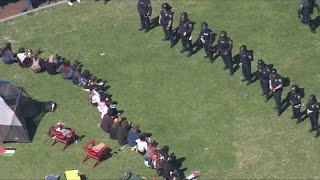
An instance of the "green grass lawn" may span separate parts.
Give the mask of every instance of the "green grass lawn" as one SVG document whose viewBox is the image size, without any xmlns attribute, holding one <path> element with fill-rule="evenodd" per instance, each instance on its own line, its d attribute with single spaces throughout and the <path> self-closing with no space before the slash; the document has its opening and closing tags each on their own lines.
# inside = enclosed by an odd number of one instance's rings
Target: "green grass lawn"
<svg viewBox="0 0 320 180">
<path fill-rule="evenodd" d="M 56 52 L 71 60 L 78 59 L 97 76 L 107 80 L 111 87 L 108 91 L 118 103 L 118 109 L 125 111 L 123 117 L 140 124 L 143 131 L 152 133 L 152 138 L 158 141 L 160 147 L 167 144 L 176 155 L 183 160 L 182 167 L 187 175 L 196 170 L 201 170 L 202 179 L 222 178 L 237 179 L 259 179 L 270 178 L 293 179 L 319 179 L 320 175 L 318 168 L 320 140 L 313 138 L 314 134 L 308 133 L 309 119 L 297 126 L 291 118 L 291 111 L 290 107 L 280 118 L 273 109 L 274 99 L 265 104 L 260 94 L 261 89 L 258 81 L 248 87 L 240 82 L 242 75 L 240 69 L 231 78 L 228 72 L 222 70 L 223 64 L 219 57 L 212 65 L 203 59 L 203 49 L 189 59 L 180 53 L 181 41 L 171 50 L 167 42 L 162 42 L 163 35 L 162 28 L 155 28 L 146 34 L 138 31 L 139 25 L 135 1 L 128 0 L 110 1 L 107 5 L 84 0 L 70 8 L 67 4 L 27 15 L 1 24 L 0 44 L 11 41 L 16 52 L 19 47 L 43 49 L 42 57 L 47 57 Z M 93 159 L 81 164 L 83 156 L 82 145 L 94 138 L 108 145 L 115 151 L 118 147 L 117 142 L 110 140 L 97 126 L 100 121 L 100 116 L 96 109 L 85 102 L 86 93 L 58 76 L 50 76 L 46 73 L 35 74 L 29 69 L 22 69 L 15 65 L 8 66 L 0 63 L 0 79 L 8 79 L 20 86 L 25 87 L 26 91 L 39 101 L 53 100 L 59 104 L 57 111 L 46 115 L 42 120 L 31 144 L 9 143 L 0 145 L 16 147 L 18 152 L 12 157 L 0 157 L 1 179 L 41 179 L 50 173 L 62 175 L 65 170 L 77 169 L 89 179 L 117 179 L 124 171 L 129 169 L 149 179 L 155 175 L 155 171 L 147 168 L 143 163 L 143 158 L 128 150 L 124 150 L 92 169 Z M 318 95 L 319 82 L 320 48 L 319 34 L 310 34 L 307 27 L 298 22 L 296 12 L 297 2 L 290 0 L 252 0 L 248 1 L 200 0 L 176 0 L 168 2 L 173 6 L 174 16 L 174 27 L 178 25 L 178 17 L 182 11 L 188 12 L 191 20 L 196 22 L 193 36 L 197 36 L 202 21 L 206 20 L 215 33 L 225 29 L 234 42 L 233 55 L 237 54 L 240 45 L 245 44 L 254 51 L 255 59 L 253 68 L 260 57 L 273 65 L 283 77 L 289 77 L 292 84 L 296 84 L 305 89 L 306 96 L 312 93 Z M 51 140 L 47 134 L 49 127 L 62 120 L 67 126 L 76 128 L 79 135 L 86 135 L 80 143 L 72 145 L 61 153 L 62 143 L 50 148 Z M 154 17 L 160 12 L 160 6 L 164 1 L 153 1 Z M 286 87 L 284 95 L 290 90 Z"/>
</svg>

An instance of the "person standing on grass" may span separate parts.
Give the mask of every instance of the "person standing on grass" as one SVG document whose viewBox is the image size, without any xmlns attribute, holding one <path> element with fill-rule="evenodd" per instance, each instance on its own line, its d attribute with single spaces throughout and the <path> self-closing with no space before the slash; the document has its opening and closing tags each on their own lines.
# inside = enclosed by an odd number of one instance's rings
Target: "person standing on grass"
<svg viewBox="0 0 320 180">
<path fill-rule="evenodd" d="M 292 115 L 291 119 L 297 119 L 296 124 L 297 122 L 297 124 L 301 122 L 301 111 L 300 113 L 301 105 L 301 95 L 299 91 L 299 87 L 297 85 L 293 85 L 289 94 L 289 101 L 292 106 L 293 113 L 293 117 Z"/>
<path fill-rule="evenodd" d="M 160 13 L 159 19 L 159 23 L 163 28 L 163 29 L 165 36 L 163 40 L 163 41 L 167 41 L 170 40 L 171 46 L 170 44 L 171 49 L 174 45 L 174 42 L 172 29 L 173 19 L 173 12 L 171 11 L 172 7 L 167 3 L 163 3 L 165 4 L 162 4 L 162 11 Z"/>
<path fill-rule="evenodd" d="M 212 31 L 208 28 L 208 24 L 205 22 L 203 22 L 201 26 L 201 29 L 199 35 L 199 44 L 203 44 L 202 45 L 205 51 L 205 54 L 204 58 L 209 58 L 210 61 L 208 62 L 213 63 L 213 57 L 212 48 L 213 38 Z"/>
<path fill-rule="evenodd" d="M 269 95 L 270 91 L 269 86 L 269 76 L 271 72 L 270 71 L 270 67 L 269 69 L 268 64 L 267 66 L 261 58 L 258 62 L 256 74 L 260 81 L 260 83 L 262 90 L 261 96 L 265 96 L 265 100 L 263 101 L 267 102 L 269 99 Z"/>
<path fill-rule="evenodd" d="M 307 107 L 306 109 L 306 113 L 309 117 L 309 118 L 311 125 L 311 130 L 310 128 L 309 132 L 316 131 L 316 133 L 315 138 L 319 136 L 320 135 L 318 119 L 319 115 L 319 106 L 316 98 L 315 95 L 310 95 L 308 99 Z"/>
<path fill-rule="evenodd" d="M 312 19 L 311 20 L 311 16 L 313 13 L 313 9 L 316 8 L 319 15 L 320 11 L 319 6 L 315 0 L 302 0 L 300 4 L 299 5 L 297 12 L 298 14 L 298 18 L 301 18 L 301 22 L 308 25 L 310 29 L 310 32 L 315 33 L 315 26 Z M 302 19 L 301 17 L 302 14 Z"/>
<path fill-rule="evenodd" d="M 137 6 L 137 10 L 140 17 L 141 24 L 141 28 L 138 30 L 141 31 L 145 30 L 144 31 L 146 34 L 149 30 L 150 24 L 150 20 L 152 13 L 152 8 L 150 0 L 138 0 Z"/>
<path fill-rule="evenodd" d="M 232 55 L 232 51 L 233 45 L 232 40 L 228 37 L 226 32 L 225 31 L 221 31 L 220 34 L 220 36 L 217 42 L 217 53 L 213 54 L 214 58 L 220 55 L 224 63 L 224 67 L 223 70 L 229 69 L 230 73 L 231 77 L 232 76 L 234 72 L 233 73 Z"/>
<path fill-rule="evenodd" d="M 281 96 L 283 88 L 283 84 L 281 76 L 278 74 L 276 69 L 273 69 L 271 73 L 271 74 L 269 82 L 269 88 L 270 90 L 273 94 L 275 101 L 276 105 L 275 109 L 276 108 L 278 112 L 278 116 L 280 116 L 282 111 L 281 104 Z"/>
<path fill-rule="evenodd" d="M 181 40 L 183 49 L 179 52 L 182 53 L 183 53 L 187 51 L 189 52 L 187 56 L 187 57 L 191 57 L 193 53 L 192 44 L 192 38 L 191 34 L 193 30 L 193 25 L 191 21 L 189 20 L 188 15 L 186 12 L 183 12 L 180 17 L 179 23 L 178 32 L 180 35 Z"/>
<path fill-rule="evenodd" d="M 240 61 L 239 66 L 243 67 L 242 68 L 242 73 L 244 78 L 241 80 L 242 82 L 247 81 L 246 85 L 250 85 L 251 83 L 251 63 L 253 60 L 253 58 L 251 54 L 247 49 L 246 45 L 242 45 L 240 48 L 239 57 Z"/>
</svg>

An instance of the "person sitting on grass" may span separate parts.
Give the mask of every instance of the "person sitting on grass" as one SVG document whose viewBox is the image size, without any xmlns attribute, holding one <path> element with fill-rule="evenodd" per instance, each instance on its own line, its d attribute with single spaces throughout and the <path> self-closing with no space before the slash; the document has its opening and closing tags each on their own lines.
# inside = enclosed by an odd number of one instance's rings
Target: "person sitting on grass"
<svg viewBox="0 0 320 180">
<path fill-rule="evenodd" d="M 54 55 L 51 55 L 48 60 L 46 64 L 46 69 L 48 73 L 48 74 L 53 75 L 57 74 L 56 69 L 57 69 L 56 67 L 56 63 L 54 61 Z"/>
<path fill-rule="evenodd" d="M 144 163 L 147 167 L 152 168 L 156 168 L 157 162 L 156 164 L 157 160 L 157 150 L 156 143 L 154 142 L 149 144 L 148 143 L 148 148 L 144 156 Z"/>
<path fill-rule="evenodd" d="M 110 139 L 115 140 L 117 140 L 117 131 L 121 121 L 121 118 L 117 117 L 115 119 L 114 117 L 113 123 L 110 128 L 110 133 L 109 131 Z"/>
<path fill-rule="evenodd" d="M 118 143 L 119 145 L 123 145 L 127 144 L 128 130 L 128 121 L 124 120 L 122 120 L 119 125 L 117 131 L 117 137 Z"/>
<path fill-rule="evenodd" d="M 141 134 L 140 136 L 139 134 L 139 139 L 138 139 L 135 141 L 137 145 L 136 144 L 137 148 L 136 149 L 139 154 L 141 155 L 145 155 L 146 151 L 148 150 L 148 146 L 147 139 L 145 135 L 146 134 Z"/>
<path fill-rule="evenodd" d="M 81 74 L 82 68 L 80 67 L 76 67 L 74 72 L 73 73 L 72 77 L 72 81 L 74 85 L 80 85 L 81 83 L 80 84 L 81 80 Z"/>
<path fill-rule="evenodd" d="M 129 149 L 130 147 L 133 152 L 136 148 L 136 140 L 139 139 L 139 125 L 137 124 L 133 124 L 133 125 L 128 133 L 128 143 Z"/>
<path fill-rule="evenodd" d="M 61 65 L 57 70 L 58 73 L 60 73 L 61 77 L 66 80 L 70 80 L 72 77 L 73 71 L 71 67 L 70 66 L 70 62 L 69 60 L 65 60 L 64 62 L 65 63 Z"/>
<path fill-rule="evenodd" d="M 83 89 L 85 89 L 85 88 L 89 82 L 90 79 L 92 75 L 89 70 L 84 70 L 81 75 L 80 80 L 82 82 L 80 82 Z"/>
<path fill-rule="evenodd" d="M 9 43 L 6 43 L 5 47 L 1 50 L 1 54 L 2 58 L 4 64 L 12 64 L 16 62 L 17 62 L 17 58 L 15 58 L 13 52 L 12 53 L 11 43 L 7 42 Z"/>
<path fill-rule="evenodd" d="M 36 52 L 35 51 L 33 58 L 32 57 L 33 62 L 31 68 L 35 73 L 41 72 L 40 58 L 38 53 Z"/>
<path fill-rule="evenodd" d="M 110 131 L 111 125 L 112 127 L 113 120 L 112 116 L 110 114 L 106 113 L 103 117 L 100 124 L 98 125 L 104 132 L 109 133 Z"/>
<path fill-rule="evenodd" d="M 20 67 L 23 68 L 28 68 L 30 66 L 32 58 L 31 59 L 31 54 L 28 53 L 28 56 L 25 52 L 25 48 L 22 47 L 21 49 L 20 47 L 17 55 L 17 61 Z"/>
</svg>

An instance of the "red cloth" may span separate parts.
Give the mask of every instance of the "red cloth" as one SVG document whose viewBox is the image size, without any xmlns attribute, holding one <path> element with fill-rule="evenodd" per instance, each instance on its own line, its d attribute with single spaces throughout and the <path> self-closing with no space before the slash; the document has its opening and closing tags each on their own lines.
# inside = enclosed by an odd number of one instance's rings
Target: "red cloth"
<svg viewBox="0 0 320 180">
<path fill-rule="evenodd" d="M 0 147 L 0 152 L 1 154 L 5 152 L 5 148 L 4 147 Z"/>
</svg>

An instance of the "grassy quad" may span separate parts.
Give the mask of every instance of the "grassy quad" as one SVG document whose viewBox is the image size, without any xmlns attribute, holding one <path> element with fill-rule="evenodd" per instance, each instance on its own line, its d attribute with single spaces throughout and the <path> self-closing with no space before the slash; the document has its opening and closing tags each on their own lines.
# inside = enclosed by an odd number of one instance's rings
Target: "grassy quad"
<svg viewBox="0 0 320 180">
<path fill-rule="evenodd" d="M 108 80 L 111 87 L 109 91 L 119 104 L 117 108 L 125 110 L 124 116 L 131 121 L 140 123 L 143 131 L 153 133 L 152 137 L 160 142 L 160 146 L 168 144 L 178 157 L 184 159 L 182 168 L 187 168 L 184 173 L 188 174 L 195 170 L 200 170 L 203 179 L 214 178 L 271 178 L 296 179 L 319 178 L 318 163 L 320 159 L 318 155 L 319 139 L 313 138 L 314 134 L 308 133 L 309 125 L 308 119 L 297 126 L 290 118 L 291 114 L 290 108 L 279 118 L 273 110 L 274 99 L 265 104 L 259 94 L 261 90 L 258 81 L 248 87 L 239 81 L 242 77 L 239 69 L 232 78 L 222 69 L 223 65 L 220 58 L 212 65 L 202 58 L 203 50 L 190 58 L 180 54 L 181 43 L 170 49 L 169 44 L 161 41 L 163 34 L 161 28 L 155 28 L 147 34 L 138 32 L 139 24 L 134 1 L 122 0 L 110 2 L 106 5 L 89 1 L 84 1 L 72 7 L 64 5 L 25 16 L 3 23 L 0 28 L 2 36 L 0 40 L 1 45 L 10 40 L 16 50 L 21 46 L 31 48 L 40 48 L 46 51 L 41 56 L 46 57 L 56 52 L 72 60 L 78 59 L 97 76 Z M 15 65 L 8 66 L 0 64 L 1 79 L 8 79 L 23 87 L 37 100 L 53 100 L 59 103 L 57 111 L 45 116 L 39 126 L 33 142 L 28 144 L 4 144 L 18 148 L 14 157 L 0 157 L 1 179 L 40 179 L 49 173 L 62 175 L 65 170 L 78 169 L 90 179 L 116 179 L 123 171 L 130 169 L 137 174 L 150 178 L 154 175 L 154 171 L 145 167 L 141 157 L 128 150 L 125 150 L 91 170 L 92 160 L 87 161 L 84 165 L 80 163 L 84 155 L 81 148 L 91 137 L 109 145 L 114 151 L 118 146 L 96 127 L 100 120 L 97 110 L 85 102 L 85 93 L 68 81 L 61 80 L 60 76 L 50 76 L 46 73 L 35 74 L 29 69 L 22 69 Z M 268 63 L 272 63 L 284 77 L 290 77 L 291 84 L 297 84 L 305 89 L 306 95 L 313 93 L 318 96 L 319 72 L 319 35 L 309 33 L 308 28 L 300 24 L 296 17 L 297 2 L 276 0 L 226 1 L 201 0 L 201 2 L 190 0 L 178 0 L 169 2 L 175 12 L 175 27 L 180 12 L 189 11 L 190 19 L 196 22 L 194 37 L 198 32 L 201 22 L 206 20 L 215 33 L 225 29 L 234 42 L 234 55 L 242 44 L 247 44 L 249 48 L 254 50 L 256 60 L 261 57 Z M 72 145 L 61 153 L 62 144 L 50 147 L 51 140 L 47 134 L 48 128 L 60 120 L 64 121 L 67 126 L 77 128 L 78 134 L 87 136 L 80 143 Z M 164 1 L 153 1 L 154 17 L 160 10 L 160 6 Z M 289 91 L 286 87 L 284 94 Z"/>
</svg>

